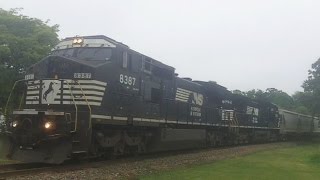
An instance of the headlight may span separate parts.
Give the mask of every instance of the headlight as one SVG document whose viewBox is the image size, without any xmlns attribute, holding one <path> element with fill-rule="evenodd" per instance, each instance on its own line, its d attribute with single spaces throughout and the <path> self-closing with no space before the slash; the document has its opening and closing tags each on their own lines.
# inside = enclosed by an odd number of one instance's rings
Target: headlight
<svg viewBox="0 0 320 180">
<path fill-rule="evenodd" d="M 18 121 L 13 121 L 12 123 L 12 127 L 15 128 L 18 126 Z"/>
<path fill-rule="evenodd" d="M 54 125 L 53 122 L 52 122 L 48 121 L 50 122 L 45 122 L 44 127 L 46 129 L 52 129 Z"/>
<path fill-rule="evenodd" d="M 55 116 L 45 116 L 43 119 L 42 124 L 43 122 L 42 127 L 43 129 L 47 131 L 50 131 L 55 129 L 56 127 L 56 125 Z"/>
<path fill-rule="evenodd" d="M 75 38 L 72 43 L 74 44 L 72 45 L 82 45 L 84 41 L 83 38 L 79 37 L 75 37 Z"/>
</svg>

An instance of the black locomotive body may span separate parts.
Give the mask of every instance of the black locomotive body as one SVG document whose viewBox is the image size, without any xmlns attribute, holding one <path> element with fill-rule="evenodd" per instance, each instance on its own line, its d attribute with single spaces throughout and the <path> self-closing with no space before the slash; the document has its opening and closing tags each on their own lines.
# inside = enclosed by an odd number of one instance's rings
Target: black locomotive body
<svg viewBox="0 0 320 180">
<path fill-rule="evenodd" d="M 119 155 L 129 153 L 141 153 L 153 151 L 243 143 L 274 141 L 279 140 L 279 115 L 278 108 L 274 105 L 269 103 L 256 101 L 242 96 L 233 94 L 223 87 L 214 82 L 193 81 L 188 78 L 180 78 L 175 73 L 175 69 L 149 57 L 132 50 L 127 46 L 105 36 L 85 36 L 65 39 L 58 44 L 51 54 L 30 68 L 27 73 L 24 80 L 19 81 L 14 88 L 18 88 L 22 91 L 20 107 L 13 111 L 8 133 L 11 144 L 9 157 L 16 160 L 55 163 L 60 163 L 69 158 L 111 155 Z"/>
</svg>

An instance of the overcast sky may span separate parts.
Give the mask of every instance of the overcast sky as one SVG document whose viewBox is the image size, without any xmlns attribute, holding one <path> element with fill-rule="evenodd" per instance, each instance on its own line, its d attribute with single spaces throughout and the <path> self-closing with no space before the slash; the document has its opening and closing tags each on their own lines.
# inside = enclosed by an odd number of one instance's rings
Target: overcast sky
<svg viewBox="0 0 320 180">
<path fill-rule="evenodd" d="M 304 0 L 270 0 L 266 1 L 254 0 L 207 0 L 135 0 L 92 0 L 88 1 L 80 0 L 56 0 L 52 1 L 38 0 L 0 0 L 0 8 L 7 10 L 11 8 L 20 7 L 24 8 L 23 14 L 44 20 L 51 19 L 50 24 L 60 24 L 60 38 L 78 35 L 105 35 L 128 45 L 133 49 L 174 67 L 181 77 L 190 77 L 195 80 L 210 80 L 215 81 L 231 90 L 238 89 L 242 90 L 276 88 L 292 94 L 296 91 L 302 91 L 301 84 L 307 77 L 307 73 L 311 66 L 320 56 L 320 1 Z"/>
</svg>

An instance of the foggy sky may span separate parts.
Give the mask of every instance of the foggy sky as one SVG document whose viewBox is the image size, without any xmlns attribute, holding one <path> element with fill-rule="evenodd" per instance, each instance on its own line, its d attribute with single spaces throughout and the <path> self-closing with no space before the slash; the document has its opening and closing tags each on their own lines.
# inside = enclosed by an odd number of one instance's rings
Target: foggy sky
<svg viewBox="0 0 320 180">
<path fill-rule="evenodd" d="M 7 10 L 16 7 L 24 7 L 23 14 L 44 20 L 51 19 L 50 24 L 60 24 L 59 38 L 63 38 L 78 35 L 104 35 L 128 45 L 133 49 L 176 68 L 176 72 L 182 77 L 190 77 L 195 80 L 210 80 L 215 81 L 231 90 L 238 89 L 242 90 L 276 88 L 291 94 L 297 91 L 302 91 L 301 84 L 307 77 L 307 73 L 311 66 L 320 56 L 320 22 L 319 1 L 301 0 L 271 0 L 267 1 L 251 0 L 227 0 L 223 1 L 215 0 L 196 0 L 192 1 L 184 0 L 93 0 L 89 1 L 79 0 L 57 0 L 53 1 L 35 0 L 0 0 L 0 8 Z"/>
</svg>

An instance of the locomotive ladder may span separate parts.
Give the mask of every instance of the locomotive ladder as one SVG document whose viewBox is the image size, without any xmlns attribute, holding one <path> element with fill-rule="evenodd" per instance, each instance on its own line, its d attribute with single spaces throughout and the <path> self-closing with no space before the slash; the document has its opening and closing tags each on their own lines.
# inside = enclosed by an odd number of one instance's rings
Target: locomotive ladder
<svg viewBox="0 0 320 180">
<path fill-rule="evenodd" d="M 91 118 L 92 110 L 87 98 L 85 95 L 85 94 L 82 88 L 80 83 L 78 82 L 80 81 L 75 81 L 79 86 L 81 90 L 83 96 L 87 104 L 89 111 L 89 122 L 88 131 L 91 131 L 92 129 L 92 119 Z"/>
<path fill-rule="evenodd" d="M 238 134 L 239 132 L 239 124 L 237 116 L 237 114 L 234 110 L 234 115 L 233 122 L 234 132 Z"/>
<path fill-rule="evenodd" d="M 232 114 L 232 116 L 230 116 L 231 113 L 229 111 L 230 115 L 229 113 L 228 129 L 229 127 L 229 134 L 233 140 L 233 142 L 231 143 L 238 144 L 239 142 L 239 138 L 238 140 L 239 134 L 239 125 L 238 120 L 236 114 L 237 113 L 233 110 L 232 112 L 231 110 Z"/>
<path fill-rule="evenodd" d="M 229 119 L 228 123 L 229 131 L 233 133 L 238 134 L 239 132 L 239 125 L 238 120 L 236 114 L 236 112 L 235 111 L 231 111 L 234 113 L 232 113 L 232 117 L 230 116 L 230 112 L 228 112 L 229 114 L 228 121 Z"/>
<path fill-rule="evenodd" d="M 91 116 L 92 110 L 87 98 L 80 83 L 77 81 L 73 81 L 74 84 L 78 85 L 81 91 L 83 97 L 88 107 L 89 111 L 89 118 L 88 127 L 86 131 L 85 137 L 80 137 L 85 135 L 80 133 L 76 134 L 76 133 L 78 130 L 78 119 L 79 121 L 78 114 L 78 106 L 75 100 L 75 98 L 73 92 L 72 87 L 68 81 L 69 80 L 65 80 L 69 88 L 70 94 L 72 98 L 75 108 L 76 111 L 74 129 L 71 133 L 74 133 L 77 138 L 78 136 L 78 139 L 73 139 L 72 143 L 75 145 L 79 145 L 79 147 L 78 151 L 74 151 L 73 153 L 86 153 L 87 151 L 86 147 L 89 147 L 90 143 L 91 145 L 92 126 L 92 121 Z M 82 148 L 81 146 L 82 143 Z"/>
<path fill-rule="evenodd" d="M 71 133 L 75 133 L 77 130 L 78 116 L 78 108 L 73 94 L 71 85 L 69 84 L 68 80 L 65 80 L 65 81 L 67 84 L 69 88 L 70 94 L 72 98 L 75 108 L 76 111 L 75 116 L 75 124 L 73 132 L 72 130 Z"/>
<path fill-rule="evenodd" d="M 78 117 L 78 109 L 77 104 L 75 100 L 75 98 L 72 91 L 72 87 L 68 81 L 69 80 L 65 80 L 65 81 L 67 84 L 69 88 L 70 94 L 72 98 L 73 102 L 75 106 L 76 113 L 75 118 L 75 123 L 74 130 L 70 132 L 72 132 L 73 133 L 77 131 Z M 91 107 L 85 94 L 81 85 L 78 81 L 73 81 L 76 82 L 78 84 L 84 98 L 88 107 L 89 111 L 89 123 L 88 130 L 91 130 L 92 126 L 92 121 L 91 117 L 92 111 Z"/>
</svg>

